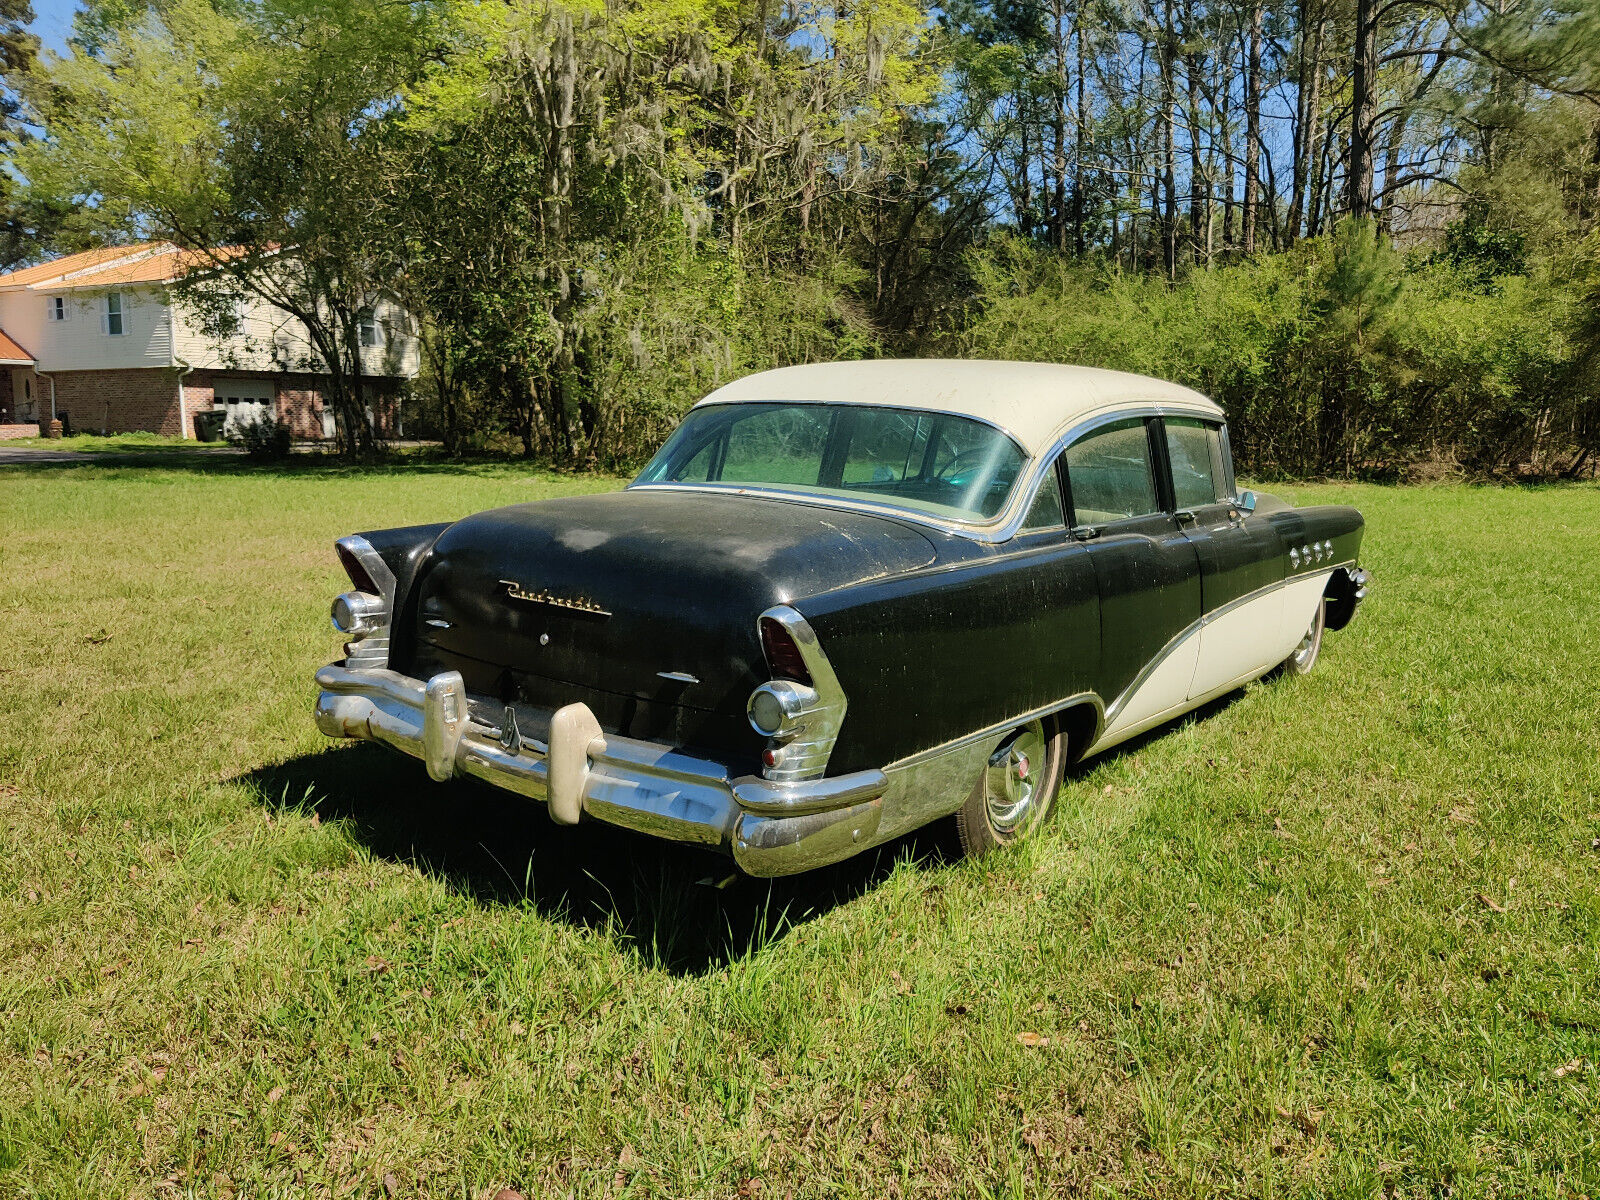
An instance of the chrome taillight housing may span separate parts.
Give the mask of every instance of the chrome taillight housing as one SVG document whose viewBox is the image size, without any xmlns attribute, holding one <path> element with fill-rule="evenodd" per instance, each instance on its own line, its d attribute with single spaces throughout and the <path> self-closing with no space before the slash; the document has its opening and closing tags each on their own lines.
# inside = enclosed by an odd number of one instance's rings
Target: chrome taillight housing
<svg viewBox="0 0 1600 1200">
<path fill-rule="evenodd" d="M 352 591 L 337 596 L 332 603 L 330 615 L 333 625 L 337 631 L 353 639 L 360 639 L 387 625 L 389 616 L 388 603 L 383 597 L 362 591 Z"/>
<path fill-rule="evenodd" d="M 390 631 L 397 580 L 388 565 L 365 538 L 353 535 L 335 542 L 337 554 L 356 590 L 341 594 L 333 601 L 330 615 L 335 628 L 351 640 L 345 644 L 346 666 L 352 668 L 387 667 L 390 641 Z"/>
<path fill-rule="evenodd" d="M 780 740 L 788 740 L 803 730 L 805 714 L 819 704 L 820 700 L 814 688 L 786 679 L 761 684 L 751 695 L 747 704 L 747 714 L 753 728 L 763 736 Z"/>
<path fill-rule="evenodd" d="M 778 782 L 821 778 L 842 725 L 848 702 L 812 627 L 798 611 L 785 604 L 768 609 L 759 619 L 758 628 L 768 668 L 774 678 L 754 689 L 747 703 L 747 716 L 753 729 L 768 740 L 762 756 L 764 777 Z"/>
</svg>

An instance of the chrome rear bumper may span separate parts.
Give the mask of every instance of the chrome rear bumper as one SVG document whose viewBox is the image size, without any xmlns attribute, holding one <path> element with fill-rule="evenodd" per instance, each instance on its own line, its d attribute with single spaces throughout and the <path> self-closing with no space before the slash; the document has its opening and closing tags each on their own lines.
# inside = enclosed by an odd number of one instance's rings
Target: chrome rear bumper
<svg viewBox="0 0 1600 1200">
<path fill-rule="evenodd" d="M 436 781 L 466 775 L 547 804 L 553 820 L 570 825 L 586 816 L 673 841 L 728 851 L 745 873 L 762 877 L 792 874 L 843 859 L 877 840 L 888 779 L 873 769 L 835 778 L 779 783 L 756 777 L 730 778 L 724 766 L 655 743 L 605 734 L 586 705 L 573 703 L 550 715 L 548 740 L 538 741 L 484 719 L 495 706 L 469 698 L 459 672 L 445 672 L 423 681 L 390 670 L 329 665 L 317 671 L 316 723 L 325 735 L 385 743 L 423 761 Z"/>
</svg>

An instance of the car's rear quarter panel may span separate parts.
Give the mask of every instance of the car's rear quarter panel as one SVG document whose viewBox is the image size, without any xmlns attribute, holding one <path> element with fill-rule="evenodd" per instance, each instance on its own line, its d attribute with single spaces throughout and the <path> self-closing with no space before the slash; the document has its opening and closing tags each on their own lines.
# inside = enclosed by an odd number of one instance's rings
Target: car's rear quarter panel
<svg viewBox="0 0 1600 1200">
<path fill-rule="evenodd" d="M 813 625 L 848 697 L 849 710 L 827 771 L 832 774 L 887 765 L 1094 687 L 1099 663 L 1100 631 L 1095 576 L 1081 544 L 1058 544 L 1006 551 L 972 549 L 966 558 L 945 557 L 932 567 L 802 600 L 796 605 Z"/>
</svg>

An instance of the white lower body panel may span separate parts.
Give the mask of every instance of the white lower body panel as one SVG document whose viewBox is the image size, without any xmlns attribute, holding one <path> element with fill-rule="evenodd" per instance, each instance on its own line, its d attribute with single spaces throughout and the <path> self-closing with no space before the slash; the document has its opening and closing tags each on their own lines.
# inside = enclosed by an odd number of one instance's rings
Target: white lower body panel
<svg viewBox="0 0 1600 1200">
<path fill-rule="evenodd" d="M 1103 731 L 1089 752 L 1098 752 L 1160 724 L 1267 673 L 1290 655 L 1310 626 L 1333 569 L 1293 577 L 1245 597 L 1203 618 L 1178 635 L 1110 708 Z"/>
</svg>

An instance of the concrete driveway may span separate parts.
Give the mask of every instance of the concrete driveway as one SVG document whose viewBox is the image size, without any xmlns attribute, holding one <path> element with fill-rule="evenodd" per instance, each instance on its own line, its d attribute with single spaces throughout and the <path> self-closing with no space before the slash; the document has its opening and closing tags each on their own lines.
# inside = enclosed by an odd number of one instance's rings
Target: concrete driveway
<svg viewBox="0 0 1600 1200">
<path fill-rule="evenodd" d="M 244 452 L 228 445 L 186 450 L 153 450 L 149 452 L 127 451 L 84 451 L 33 446 L 15 446 L 0 442 L 0 466 L 72 463 L 113 463 L 131 461 L 146 463 L 158 463 L 164 460 L 180 462 L 198 457 L 236 456 Z"/>
</svg>

